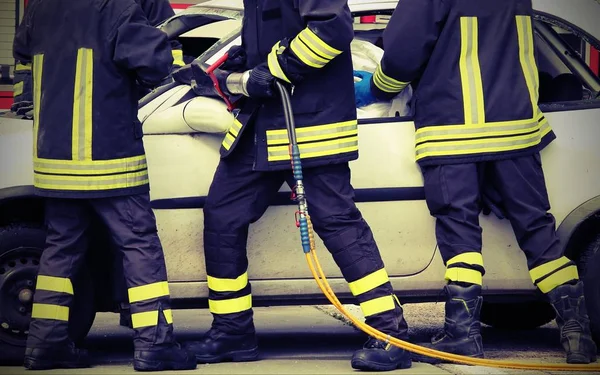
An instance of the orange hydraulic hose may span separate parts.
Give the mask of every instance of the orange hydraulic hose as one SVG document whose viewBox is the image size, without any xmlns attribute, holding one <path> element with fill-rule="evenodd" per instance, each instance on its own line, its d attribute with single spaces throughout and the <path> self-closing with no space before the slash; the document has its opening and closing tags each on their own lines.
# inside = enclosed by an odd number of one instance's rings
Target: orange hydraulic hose
<svg viewBox="0 0 600 375">
<path fill-rule="evenodd" d="M 506 361 L 467 357 L 444 352 L 416 345 L 387 335 L 360 321 L 345 309 L 331 288 L 325 276 L 316 254 L 314 243 L 314 237 L 312 229 L 312 224 L 307 214 L 311 250 L 310 253 L 305 253 L 307 262 L 312 274 L 320 289 L 331 303 L 346 317 L 357 327 L 369 335 L 398 347 L 415 353 L 448 361 L 470 365 L 475 365 L 500 368 L 508 368 L 528 370 L 555 371 L 567 371 L 600 372 L 600 364 L 568 364 L 564 363 L 556 364 L 548 364 L 529 362 Z"/>
</svg>

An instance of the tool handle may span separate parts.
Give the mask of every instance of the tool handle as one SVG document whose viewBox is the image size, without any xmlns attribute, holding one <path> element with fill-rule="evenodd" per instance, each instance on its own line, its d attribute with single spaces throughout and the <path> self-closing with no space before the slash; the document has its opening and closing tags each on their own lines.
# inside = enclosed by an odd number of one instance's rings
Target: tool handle
<svg viewBox="0 0 600 375">
<path fill-rule="evenodd" d="M 228 58 L 228 53 L 226 53 L 206 69 L 207 74 L 213 82 L 214 87 L 218 94 L 225 102 L 229 111 L 231 111 L 235 108 L 233 104 L 225 94 L 224 94 L 214 73 L 214 71 L 224 63 Z"/>
</svg>

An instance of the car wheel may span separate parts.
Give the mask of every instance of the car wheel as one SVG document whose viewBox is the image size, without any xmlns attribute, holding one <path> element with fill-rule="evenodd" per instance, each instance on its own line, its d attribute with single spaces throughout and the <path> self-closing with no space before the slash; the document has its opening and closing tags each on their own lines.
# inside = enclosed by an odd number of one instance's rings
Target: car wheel
<svg viewBox="0 0 600 375">
<path fill-rule="evenodd" d="M 481 322 L 498 329 L 513 329 L 517 330 L 526 329 L 534 329 L 550 322 L 555 318 L 555 313 L 550 304 L 542 301 L 537 301 L 518 303 L 493 303 L 484 301 L 482 306 L 481 317 Z"/>
<path fill-rule="evenodd" d="M 40 257 L 45 243 L 45 232 L 41 227 L 29 224 L 15 224 L 0 228 L 0 363 L 21 363 L 27 337 Z M 80 276 L 73 281 L 74 293 L 74 303 L 70 311 L 69 335 L 79 345 L 84 340 L 92 325 L 95 317 L 94 294 L 91 280 L 88 272 L 80 272 Z"/>
<path fill-rule="evenodd" d="M 588 316 L 590 317 L 593 336 L 595 341 L 600 345 L 600 256 L 600 234 L 597 234 L 589 243 L 577 259 L 577 264 L 580 277 L 584 284 L 586 301 Z"/>
</svg>

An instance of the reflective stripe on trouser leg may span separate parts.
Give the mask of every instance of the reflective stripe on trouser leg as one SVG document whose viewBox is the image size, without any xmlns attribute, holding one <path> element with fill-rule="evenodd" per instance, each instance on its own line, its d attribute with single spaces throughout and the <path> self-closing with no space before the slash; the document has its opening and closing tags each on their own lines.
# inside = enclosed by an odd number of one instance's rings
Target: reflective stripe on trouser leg
<svg viewBox="0 0 600 375">
<path fill-rule="evenodd" d="M 27 347 L 38 348 L 45 348 L 63 345 L 68 341 L 68 326 L 69 314 L 75 292 L 72 281 L 82 264 L 86 247 L 86 243 L 84 233 L 89 223 L 89 219 L 81 201 L 71 200 L 47 199 L 45 209 L 47 229 L 46 247 L 41 257 L 35 288 L 31 319 L 27 341 Z"/>
<path fill-rule="evenodd" d="M 455 256 L 447 261 L 446 264 L 447 269 L 445 275 L 445 280 L 451 282 L 458 282 L 478 285 L 482 286 L 482 277 L 485 272 L 482 254 L 478 252 L 465 252 Z"/>
<path fill-rule="evenodd" d="M 280 187 L 283 181 L 283 174 L 275 172 L 256 172 L 252 170 L 253 157 L 244 156 L 221 160 L 212 182 L 204 209 L 204 247 L 209 295 L 209 309 L 213 316 L 212 326 L 223 332 L 234 334 L 254 333 L 251 287 L 247 275 L 248 263 L 246 252 L 248 230 L 250 223 L 259 219 L 265 212 L 272 196 Z M 234 152 L 239 153 L 254 152 L 245 147 L 246 137 Z"/>
<path fill-rule="evenodd" d="M 400 319 L 402 310 L 396 300 L 371 230 L 353 201 L 354 192 L 350 183 L 350 171 L 347 163 L 343 163 L 304 170 L 304 179 L 309 213 L 315 230 L 331 254 L 361 306 L 367 324 L 381 331 L 395 336 L 399 336 L 399 325 L 405 326 L 405 321 Z"/>
<path fill-rule="evenodd" d="M 116 247 L 122 252 L 124 274 L 128 289 L 128 297 L 131 307 L 131 317 L 134 330 L 134 348 L 137 350 L 169 345 L 174 342 L 173 331 L 173 323 L 166 269 L 163 251 L 157 232 L 156 222 L 154 214 L 150 207 L 149 193 L 137 195 L 118 197 L 89 201 L 108 228 Z"/>
<path fill-rule="evenodd" d="M 557 259 L 542 264 L 530 270 L 530 275 L 533 282 L 543 293 L 547 293 L 551 291 L 555 288 L 571 281 L 579 280 L 578 269 L 574 262 L 564 256 Z"/>
</svg>

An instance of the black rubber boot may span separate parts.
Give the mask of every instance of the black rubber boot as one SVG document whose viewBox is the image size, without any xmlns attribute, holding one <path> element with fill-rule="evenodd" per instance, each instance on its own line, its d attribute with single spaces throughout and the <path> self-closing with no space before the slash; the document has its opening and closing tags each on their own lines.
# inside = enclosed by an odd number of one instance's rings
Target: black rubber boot
<svg viewBox="0 0 600 375">
<path fill-rule="evenodd" d="M 556 312 L 556 321 L 560 330 L 560 335 L 561 343 L 567 354 L 566 362 L 572 364 L 588 364 L 597 360 L 597 348 L 592 338 L 590 328 L 590 322 L 587 312 L 583 286 L 583 282 L 579 281 L 575 284 L 565 284 L 557 287 L 546 294 Z"/>
<path fill-rule="evenodd" d="M 396 369 L 409 369 L 412 365 L 411 353 L 386 342 L 370 337 L 361 349 L 355 352 L 351 360 L 351 364 L 352 368 L 367 371 L 390 371 Z M 403 314 L 402 308 L 398 305 L 398 333 L 396 337 L 404 341 L 408 341 L 408 326 Z"/>
<path fill-rule="evenodd" d="M 235 362 L 254 361 L 258 359 L 259 352 L 255 333 L 238 335 L 225 333 L 215 328 L 211 328 L 203 338 L 197 342 L 190 342 L 185 347 L 194 354 L 198 363 L 215 363 L 229 361 Z"/>
<path fill-rule="evenodd" d="M 30 370 L 40 370 L 64 368 L 83 368 L 90 367 L 90 362 L 87 350 L 76 348 L 73 343 L 68 343 L 67 345 L 57 348 L 26 348 L 24 359 L 24 367 Z"/>
<path fill-rule="evenodd" d="M 454 284 L 448 284 L 444 289 L 447 296 L 445 308 L 445 319 L 444 330 L 433 338 L 431 344 L 426 344 L 422 346 L 441 351 L 466 356 L 480 358 L 484 357 L 483 347 L 481 333 L 480 315 L 482 303 L 481 290 L 481 286 L 477 285 L 472 285 L 467 287 Z M 424 362 L 434 364 L 442 363 L 443 361 L 436 358 L 414 354 L 413 359 L 419 362 Z"/>
<path fill-rule="evenodd" d="M 150 350 L 135 350 L 134 355 L 134 361 L 133 366 L 136 371 L 152 371 L 175 370 L 191 370 L 197 368 L 197 363 L 194 354 L 182 348 L 177 342 L 169 346 L 161 348 L 154 348 Z"/>
</svg>

